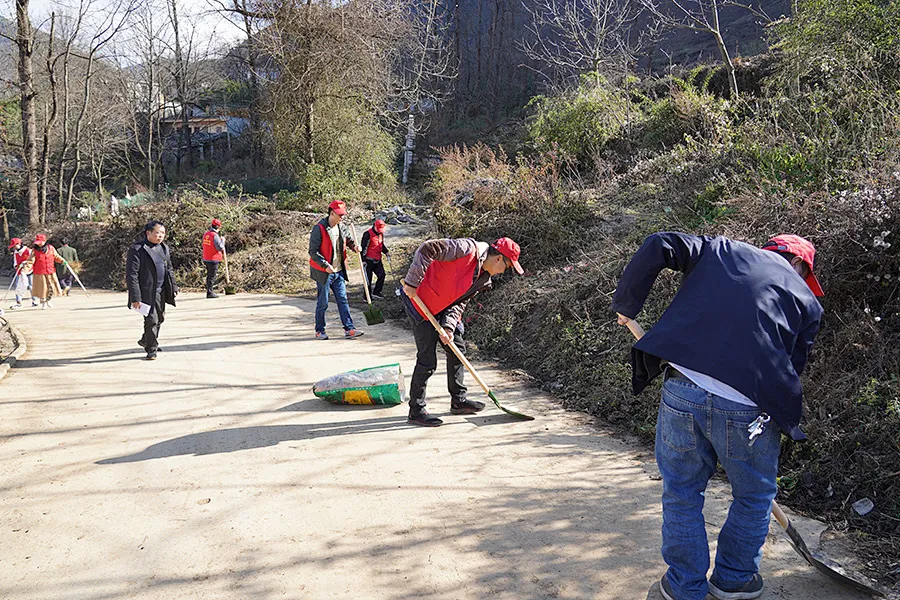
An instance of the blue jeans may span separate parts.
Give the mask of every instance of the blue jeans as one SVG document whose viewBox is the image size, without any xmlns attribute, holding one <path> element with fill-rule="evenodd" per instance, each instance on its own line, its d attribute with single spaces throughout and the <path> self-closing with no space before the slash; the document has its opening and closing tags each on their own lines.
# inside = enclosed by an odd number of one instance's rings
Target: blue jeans
<svg viewBox="0 0 900 600">
<path fill-rule="evenodd" d="M 759 569 L 762 550 L 769 528 L 771 505 L 777 490 L 776 481 L 780 443 L 780 429 L 771 420 L 753 446 L 749 445 L 748 425 L 760 415 L 759 409 L 730 401 L 709 393 L 690 382 L 679 378 L 669 378 L 664 382 L 656 432 L 656 456 L 663 482 L 663 498 L 662 555 L 668 566 L 667 577 L 677 600 L 705 600 L 708 590 L 709 550 L 703 514 L 705 489 L 719 462 L 723 467 L 731 484 L 733 499 L 727 519 L 719 534 L 715 567 L 710 580 L 720 586 L 738 587 L 748 582 Z"/>
<path fill-rule="evenodd" d="M 346 293 L 345 281 L 339 272 L 336 274 L 329 274 L 325 283 L 321 283 L 317 282 L 317 300 L 315 320 L 315 329 L 317 333 L 324 332 L 326 327 L 325 316 L 329 301 L 329 289 L 333 292 L 336 300 L 340 317 L 345 331 L 353 330 L 354 326 L 349 309 L 349 305 Z"/>
</svg>

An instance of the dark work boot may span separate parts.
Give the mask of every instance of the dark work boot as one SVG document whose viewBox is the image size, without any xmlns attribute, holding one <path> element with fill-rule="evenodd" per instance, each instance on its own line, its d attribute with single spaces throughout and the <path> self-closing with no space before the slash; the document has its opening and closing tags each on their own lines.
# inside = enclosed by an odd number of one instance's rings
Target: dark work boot
<svg viewBox="0 0 900 600">
<path fill-rule="evenodd" d="M 410 410 L 407 423 L 427 427 L 435 427 L 440 426 L 443 422 L 441 419 L 428 413 L 428 411 L 424 408 L 419 409 L 412 409 Z"/>
<path fill-rule="evenodd" d="M 480 401 L 467 399 L 462 401 L 455 401 L 451 402 L 451 407 L 450 412 L 454 415 L 459 415 L 474 414 L 480 412 L 485 408 L 485 404 Z"/>
</svg>

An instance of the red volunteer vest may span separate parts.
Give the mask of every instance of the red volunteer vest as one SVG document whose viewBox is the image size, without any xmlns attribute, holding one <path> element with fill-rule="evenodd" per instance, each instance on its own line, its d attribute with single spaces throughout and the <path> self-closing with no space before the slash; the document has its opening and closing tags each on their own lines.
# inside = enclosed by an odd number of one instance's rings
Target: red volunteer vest
<svg viewBox="0 0 900 600">
<path fill-rule="evenodd" d="M 35 259 L 32 270 L 33 274 L 40 275 L 56 274 L 55 261 L 56 254 L 55 249 L 52 245 L 46 244 L 47 252 L 34 251 Z"/>
<path fill-rule="evenodd" d="M 21 264 L 25 262 L 29 259 L 31 254 L 31 249 L 24 247 L 14 253 L 14 257 L 15 267 L 18 268 Z"/>
<path fill-rule="evenodd" d="M 373 228 L 369 230 L 369 241 L 366 253 L 366 258 L 380 261 L 382 258 L 382 253 L 384 245 L 384 241 L 383 234 L 377 233 Z"/>
<path fill-rule="evenodd" d="M 450 306 L 467 292 L 472 285 L 478 264 L 477 250 L 463 257 L 450 262 L 435 261 L 427 268 L 425 276 L 416 293 L 432 313 L 436 315 Z M 418 305 L 413 303 L 417 311 L 425 317 Z"/>
<path fill-rule="evenodd" d="M 214 241 L 216 234 L 212 229 L 204 233 L 202 240 L 203 256 L 203 261 L 216 261 L 221 262 L 223 259 L 223 253 L 215 247 Z"/>
<path fill-rule="evenodd" d="M 320 223 L 317 224 L 321 231 L 322 235 L 322 240 L 320 248 L 320 252 L 327 262 L 331 264 L 333 260 L 333 248 L 332 241 L 329 236 L 326 228 Z M 323 272 L 328 272 L 325 268 L 321 267 L 318 262 L 311 258 L 310 259 L 310 263 L 311 267 Z M 346 246 L 343 251 L 344 260 L 346 260 L 347 254 Z"/>
</svg>

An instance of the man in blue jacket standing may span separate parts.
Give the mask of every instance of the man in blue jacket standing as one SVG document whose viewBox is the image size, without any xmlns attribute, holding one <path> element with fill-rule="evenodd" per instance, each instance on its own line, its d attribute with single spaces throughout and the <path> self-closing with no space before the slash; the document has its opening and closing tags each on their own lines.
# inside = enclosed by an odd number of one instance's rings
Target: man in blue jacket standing
<svg viewBox="0 0 900 600">
<path fill-rule="evenodd" d="M 802 408 L 801 375 L 824 312 L 816 298 L 824 294 L 813 272 L 814 244 L 796 235 L 778 235 L 759 248 L 722 237 L 702 237 L 663 231 L 649 236 L 625 269 L 612 301 L 620 324 L 626 325 L 639 314 L 660 271 L 665 267 L 684 273 L 683 285 L 660 320 L 632 349 L 633 389 L 638 394 L 661 372 L 664 380 L 656 433 L 656 456 L 663 482 L 662 556 L 669 567 L 659 586 L 666 600 L 704 600 L 709 593 L 719 600 L 742 600 L 760 597 L 764 586 L 758 569 L 769 524 L 771 505 L 777 491 L 776 481 L 781 431 L 798 441 L 806 438 L 799 426 Z M 719 535 L 715 566 L 708 581 L 709 552 L 703 515 L 704 492 L 718 462 L 723 465 L 732 486 L 733 502 Z"/>
</svg>

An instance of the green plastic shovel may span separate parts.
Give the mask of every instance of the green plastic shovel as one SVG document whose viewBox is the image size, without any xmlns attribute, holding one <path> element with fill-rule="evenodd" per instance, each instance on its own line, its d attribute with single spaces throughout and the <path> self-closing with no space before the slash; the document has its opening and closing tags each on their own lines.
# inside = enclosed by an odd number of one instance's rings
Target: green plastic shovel
<svg viewBox="0 0 900 600">
<path fill-rule="evenodd" d="M 448 345 L 456 356 L 482 388 L 498 409 L 518 419 L 531 421 L 535 418 L 506 408 L 501 405 L 491 390 L 455 344 L 451 341 Z M 417 295 L 411 298 L 421 310 L 438 333 L 441 333 L 443 330 L 430 311 Z"/>
</svg>

